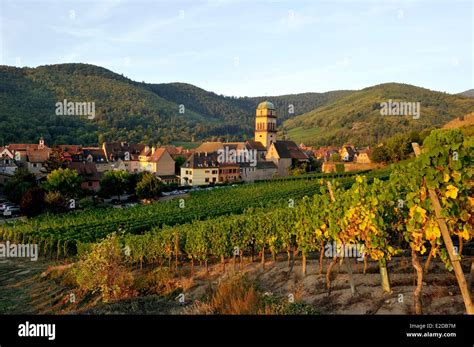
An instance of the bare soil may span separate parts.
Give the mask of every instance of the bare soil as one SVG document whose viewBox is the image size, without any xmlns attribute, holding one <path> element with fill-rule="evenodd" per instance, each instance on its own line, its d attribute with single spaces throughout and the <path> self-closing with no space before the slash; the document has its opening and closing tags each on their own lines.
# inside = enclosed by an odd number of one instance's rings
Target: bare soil
<svg viewBox="0 0 474 347">
<path fill-rule="evenodd" d="M 198 301 L 205 301 L 209 296 L 210 291 L 223 279 L 237 272 L 242 272 L 266 295 L 271 295 L 284 299 L 289 298 L 312 305 L 323 314 L 413 314 L 413 294 L 415 279 L 411 258 L 402 256 L 394 259 L 387 264 L 393 293 L 382 293 L 378 264 L 369 261 L 367 271 L 363 274 L 363 263 L 352 259 L 345 259 L 352 265 L 354 282 L 356 287 L 356 296 L 351 294 L 346 264 L 338 264 L 333 268 L 332 275 L 331 294 L 326 288 L 326 275 L 318 273 L 319 265 L 317 258 L 308 260 L 306 277 L 301 274 L 301 262 L 298 258 L 291 272 L 286 261 L 275 261 L 267 260 L 264 272 L 259 261 L 251 263 L 245 258 L 241 269 L 239 262 L 235 266 L 229 261 L 224 272 L 220 263 L 210 265 L 208 274 L 204 266 L 195 266 L 194 276 L 190 276 L 190 264 L 182 264 L 175 275 L 176 288 L 185 295 L 185 302 L 181 304 L 175 294 L 166 296 L 152 295 L 137 297 L 106 304 L 92 300 L 76 303 L 71 308 L 70 293 L 75 289 L 63 285 L 53 278 L 41 276 L 50 266 L 57 266 L 65 263 L 41 258 L 34 262 L 27 259 L 0 259 L 0 314 L 162 314 L 182 314 L 186 306 Z M 424 282 L 422 296 L 424 314 L 465 314 L 465 309 L 454 274 L 447 271 L 438 259 L 433 259 L 428 273 L 424 275 Z M 462 262 L 467 280 L 472 257 L 465 257 Z M 324 272 L 331 260 L 325 258 Z"/>
</svg>

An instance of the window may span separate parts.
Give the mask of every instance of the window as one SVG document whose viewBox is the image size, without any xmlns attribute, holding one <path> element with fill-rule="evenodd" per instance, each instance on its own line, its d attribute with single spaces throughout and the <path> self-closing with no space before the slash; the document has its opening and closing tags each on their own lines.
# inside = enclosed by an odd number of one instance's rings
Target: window
<svg viewBox="0 0 474 347">
<path fill-rule="evenodd" d="M 217 174 L 217 170 L 212 170 L 212 174 Z"/>
<path fill-rule="evenodd" d="M 216 178 L 214 177 L 213 176 L 212 182 L 216 182 Z"/>
<path fill-rule="evenodd" d="M 209 179 L 207 176 L 205 179 L 206 184 L 207 183 L 209 183 Z"/>
</svg>

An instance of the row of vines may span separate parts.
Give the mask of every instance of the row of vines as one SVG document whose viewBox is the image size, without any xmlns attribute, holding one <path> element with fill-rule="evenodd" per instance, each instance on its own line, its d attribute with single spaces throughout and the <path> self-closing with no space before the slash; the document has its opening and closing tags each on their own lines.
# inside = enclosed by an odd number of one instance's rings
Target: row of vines
<svg viewBox="0 0 474 347">
<path fill-rule="evenodd" d="M 456 131 L 434 131 L 424 142 L 424 152 L 414 162 L 395 168 L 388 181 L 375 180 L 370 184 L 365 176 L 358 176 L 351 188 L 345 189 L 338 183 L 328 184 L 324 180 L 319 181 L 319 194 L 304 198 L 293 206 L 280 207 L 269 211 L 263 208 L 250 208 L 240 215 L 226 216 L 175 226 L 156 228 L 143 235 L 127 235 L 123 237 L 124 246 L 129 250 L 128 260 L 133 263 L 177 265 L 187 258 L 193 267 L 195 262 L 207 264 L 210 259 L 221 261 L 224 268 L 229 258 L 234 263 L 243 261 L 244 255 L 252 259 L 259 255 L 264 268 L 266 257 L 286 255 L 289 264 L 296 254 L 301 254 L 303 273 L 306 273 L 306 258 L 310 252 L 320 252 L 319 273 L 323 270 L 324 247 L 329 243 L 340 245 L 362 244 L 364 248 L 364 258 L 379 262 L 382 286 L 385 291 L 391 291 L 387 270 L 387 264 L 393 256 L 405 250 L 411 251 L 414 269 L 420 274 L 419 255 L 428 255 L 428 259 L 439 256 L 448 270 L 452 270 L 452 263 L 443 240 L 432 202 L 428 197 L 428 190 L 433 189 L 441 202 L 442 216 L 449 228 L 450 236 L 457 241 L 456 257 L 462 257 L 462 245 L 473 237 L 474 205 L 472 182 L 473 142 Z M 418 277 L 418 282 L 415 300 L 420 301 L 422 277 Z M 330 264 L 326 274 L 328 289 L 330 288 Z M 333 264 L 344 255 L 336 253 Z M 417 312 L 421 313 L 421 305 L 417 302 Z"/>
<path fill-rule="evenodd" d="M 37 243 L 41 245 L 41 252 L 46 253 L 54 252 L 59 256 L 75 253 L 77 242 L 96 242 L 111 233 L 120 230 L 125 233 L 138 234 L 163 225 L 171 226 L 223 215 L 242 213 L 246 209 L 250 207 L 264 207 L 271 208 L 282 205 L 290 198 L 296 201 L 304 196 L 311 196 L 319 191 L 319 184 L 314 181 L 289 181 L 274 183 L 260 183 L 217 189 L 210 191 L 201 191 L 193 192 L 189 198 L 177 199 L 165 202 L 159 202 L 149 205 L 117 209 L 111 208 L 72 212 L 62 215 L 46 214 L 24 221 L 10 222 L 0 226 L 0 238 L 6 240 L 25 243 Z M 349 176 L 338 179 L 345 187 L 349 187 L 356 178 Z M 388 177 L 386 171 L 372 175 L 380 177 Z"/>
</svg>

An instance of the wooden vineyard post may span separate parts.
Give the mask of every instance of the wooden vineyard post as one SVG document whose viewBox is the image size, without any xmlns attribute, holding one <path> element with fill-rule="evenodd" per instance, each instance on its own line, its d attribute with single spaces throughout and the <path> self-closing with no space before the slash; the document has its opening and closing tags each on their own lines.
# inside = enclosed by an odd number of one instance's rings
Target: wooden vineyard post
<svg viewBox="0 0 474 347">
<path fill-rule="evenodd" d="M 437 195 L 434 189 L 428 189 L 430 199 L 433 206 L 438 224 L 452 265 L 457 279 L 466 308 L 467 314 L 474 314 L 474 308 L 472 302 L 471 297 L 459 259 L 458 255 L 454 253 L 454 248 L 452 240 L 444 217 L 442 217 L 442 209 Z M 411 143 L 416 156 L 421 155 L 421 150 L 418 143 Z"/>
<path fill-rule="evenodd" d="M 348 274 L 349 278 L 349 282 L 352 296 L 356 295 L 356 290 L 353 275 L 352 269 L 352 265 L 349 260 L 344 259 L 343 261 L 345 261 Z M 328 286 L 328 290 L 330 290 L 330 272 L 337 258 L 335 255 L 333 262 L 330 265 L 328 269 L 327 278 Z M 332 186 L 331 182 L 327 181 L 327 186 L 329 191 L 330 197 L 332 202 L 335 202 L 335 198 L 333 193 Z M 321 248 L 321 252 L 323 251 Z"/>
</svg>

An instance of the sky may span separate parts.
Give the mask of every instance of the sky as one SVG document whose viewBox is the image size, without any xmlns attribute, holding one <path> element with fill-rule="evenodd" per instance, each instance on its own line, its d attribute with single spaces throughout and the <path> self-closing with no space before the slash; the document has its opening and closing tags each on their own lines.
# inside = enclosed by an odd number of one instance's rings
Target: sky
<svg viewBox="0 0 474 347">
<path fill-rule="evenodd" d="M 63 0 L 0 0 L 0 64 L 20 67 L 64 63 L 88 63 L 101 66 L 137 81 L 150 83 L 187 82 L 219 94 L 239 96 L 264 96 L 345 89 L 358 89 L 386 82 L 406 83 L 454 94 L 474 87 L 474 0 L 377 1 L 357 0 L 292 0 L 280 1 L 258 0 L 211 0 L 207 1 L 149 0 L 122 1 L 118 0 L 73 1 Z"/>
</svg>

